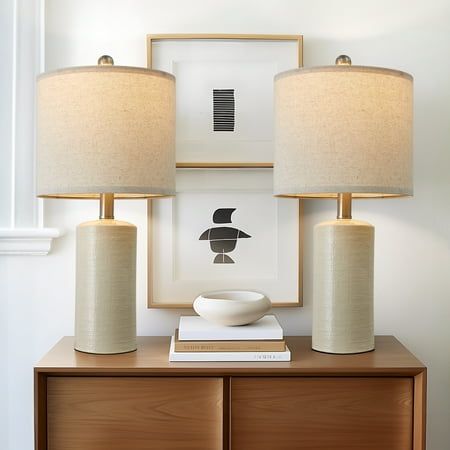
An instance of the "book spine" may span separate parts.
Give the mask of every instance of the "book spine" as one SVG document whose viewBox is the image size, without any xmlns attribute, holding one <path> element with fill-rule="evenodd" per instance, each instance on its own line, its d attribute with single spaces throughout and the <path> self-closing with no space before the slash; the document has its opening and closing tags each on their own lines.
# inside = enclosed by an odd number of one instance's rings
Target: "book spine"
<svg viewBox="0 0 450 450">
<path fill-rule="evenodd" d="M 175 344 L 175 351 L 178 352 L 284 352 L 286 349 L 284 341 L 272 342 L 273 341 L 257 342 L 228 342 L 224 343 L 220 342 L 185 342 L 177 341 Z"/>
<path fill-rule="evenodd" d="M 203 333 L 199 331 L 186 331 L 180 329 L 179 336 L 179 340 L 186 341 L 240 341 L 244 340 L 253 341 L 276 340 L 283 340 L 283 329 L 278 330 L 261 332 L 258 333 L 247 330 L 239 330 L 239 334 L 237 330 L 233 330 L 233 334 L 227 332 L 223 333 L 215 332 L 211 332 Z"/>
<path fill-rule="evenodd" d="M 174 361 L 183 362 L 247 362 L 258 361 L 262 362 L 289 361 L 291 360 L 291 355 L 289 351 L 283 352 L 246 352 L 238 353 L 240 352 L 216 353 L 181 353 L 171 352 L 169 356 L 169 361 L 176 362 Z"/>
</svg>

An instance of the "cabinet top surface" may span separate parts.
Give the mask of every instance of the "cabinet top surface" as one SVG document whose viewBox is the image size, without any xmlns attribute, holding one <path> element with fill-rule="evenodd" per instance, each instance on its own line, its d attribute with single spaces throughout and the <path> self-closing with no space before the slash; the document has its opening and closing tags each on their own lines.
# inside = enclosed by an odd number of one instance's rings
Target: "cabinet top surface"
<svg viewBox="0 0 450 450">
<path fill-rule="evenodd" d="M 353 355 L 335 355 L 321 353 L 311 350 L 311 336 L 295 336 L 285 338 L 292 355 L 292 362 L 168 362 L 170 337 L 138 337 L 138 348 L 135 352 L 113 355 L 100 355 L 81 353 L 73 349 L 74 337 L 64 337 L 47 353 L 35 367 L 36 372 L 74 374 L 90 374 L 159 375 L 231 375 L 246 374 L 259 375 L 348 375 L 356 374 L 379 375 L 414 375 L 426 369 L 422 363 L 413 355 L 393 336 L 376 336 L 376 351 Z"/>
</svg>

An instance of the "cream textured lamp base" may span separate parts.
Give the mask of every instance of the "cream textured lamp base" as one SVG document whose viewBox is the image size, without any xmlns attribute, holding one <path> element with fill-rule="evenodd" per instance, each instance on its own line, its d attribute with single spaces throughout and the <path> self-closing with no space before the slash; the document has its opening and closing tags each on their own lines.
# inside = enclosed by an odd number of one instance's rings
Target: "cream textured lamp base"
<svg viewBox="0 0 450 450">
<path fill-rule="evenodd" d="M 314 230 L 313 334 L 312 341 L 313 349 L 321 352 L 343 354 L 366 352 L 374 349 L 373 304 L 374 227 L 368 223 L 349 219 L 339 219 L 333 221 L 323 222 L 317 225 Z"/>
<path fill-rule="evenodd" d="M 77 228 L 76 285 L 75 340 L 75 349 L 86 353 L 108 354 L 129 352 L 136 349 L 136 302 L 135 298 L 136 286 L 136 227 L 129 223 L 106 219 L 80 224 Z"/>
</svg>

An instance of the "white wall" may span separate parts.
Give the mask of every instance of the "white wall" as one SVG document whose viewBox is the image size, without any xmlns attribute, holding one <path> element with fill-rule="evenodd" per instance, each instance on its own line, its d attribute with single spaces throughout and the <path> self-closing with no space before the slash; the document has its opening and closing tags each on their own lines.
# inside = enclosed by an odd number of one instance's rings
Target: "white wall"
<svg viewBox="0 0 450 450">
<path fill-rule="evenodd" d="M 196 0 L 169 0 L 165 2 L 142 0 L 47 0 L 46 35 L 46 64 L 48 70 L 66 66 L 94 64 L 100 54 L 109 53 L 119 64 L 146 66 L 145 34 L 150 33 L 184 32 L 305 34 L 305 66 L 331 64 L 339 53 L 350 54 L 355 64 L 378 65 L 405 70 L 415 76 L 415 195 L 413 199 L 358 201 L 354 207 L 354 217 L 371 221 L 376 227 L 375 312 L 377 334 L 394 334 L 429 367 L 428 450 L 444 450 L 450 448 L 450 257 L 450 134 L 449 130 L 450 112 L 450 4 L 445 0 L 379 0 L 375 2 L 356 0 L 327 1 L 323 0 L 236 0 L 218 1 Z M 74 283 L 74 228 L 79 223 L 97 215 L 95 202 L 63 201 L 47 201 L 45 205 L 45 226 L 63 227 L 67 234 L 57 240 L 50 255 L 46 257 L 1 257 L 0 262 L 0 343 L 8 339 L 9 347 L 2 346 L 0 378 L 7 371 L 7 380 L 0 379 L 0 418 L 8 416 L 9 422 L 0 419 L 0 448 L 10 450 L 31 450 L 33 445 L 32 426 L 32 367 L 34 362 L 63 335 L 73 335 Z M 138 333 L 145 335 L 171 334 L 181 311 L 146 310 L 146 206 L 144 201 L 119 202 L 116 215 L 138 225 Z M 288 334 L 309 334 L 311 330 L 311 244 L 313 224 L 335 216 L 335 205 L 330 201 L 308 201 L 305 212 L 305 308 L 294 311 L 281 311 L 277 314 Z"/>
</svg>

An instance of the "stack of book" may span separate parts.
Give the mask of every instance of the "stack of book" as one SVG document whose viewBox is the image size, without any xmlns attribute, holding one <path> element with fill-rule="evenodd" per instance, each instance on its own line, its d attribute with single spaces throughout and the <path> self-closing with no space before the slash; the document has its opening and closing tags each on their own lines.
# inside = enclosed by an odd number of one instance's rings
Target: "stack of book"
<svg viewBox="0 0 450 450">
<path fill-rule="evenodd" d="M 274 315 L 268 315 L 249 325 L 228 327 L 213 324 L 198 316 L 184 316 L 180 318 L 179 327 L 172 338 L 170 347 L 169 360 L 181 362 L 210 361 L 291 361 L 291 352 L 286 345 L 283 335 L 283 330 Z"/>
</svg>

